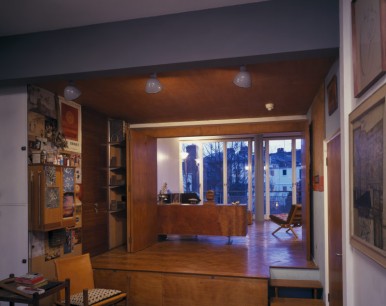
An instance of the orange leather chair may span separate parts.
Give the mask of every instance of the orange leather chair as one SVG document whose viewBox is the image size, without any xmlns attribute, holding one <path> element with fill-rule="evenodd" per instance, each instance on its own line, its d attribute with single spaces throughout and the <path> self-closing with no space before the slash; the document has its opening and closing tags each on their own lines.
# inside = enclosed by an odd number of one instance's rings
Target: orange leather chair
<svg viewBox="0 0 386 306">
<path fill-rule="evenodd" d="M 84 306 L 90 306 L 88 305 L 98 306 L 113 305 L 124 300 L 126 306 L 128 305 L 127 294 L 119 290 L 109 289 L 95 288 L 94 282 L 93 272 L 89 253 L 81 255 L 73 256 L 58 259 L 54 260 L 57 279 L 62 282 L 66 279 L 70 279 L 70 301 L 71 305 Z M 63 291 L 59 293 L 61 301 L 65 300 Z"/>
</svg>

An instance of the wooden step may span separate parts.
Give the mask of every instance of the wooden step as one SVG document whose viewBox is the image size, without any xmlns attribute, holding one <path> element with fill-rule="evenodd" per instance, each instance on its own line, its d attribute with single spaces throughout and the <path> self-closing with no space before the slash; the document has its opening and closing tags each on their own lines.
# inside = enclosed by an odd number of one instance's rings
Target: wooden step
<svg viewBox="0 0 386 306">
<path fill-rule="evenodd" d="M 295 288 L 308 289 L 312 289 L 313 291 L 313 297 L 317 299 L 318 291 L 318 290 L 323 288 L 321 282 L 316 280 L 302 280 L 280 279 L 270 279 L 270 286 L 274 288 L 275 290 L 275 297 L 279 297 L 279 288 Z"/>
<path fill-rule="evenodd" d="M 324 304 L 323 300 L 319 299 L 296 298 L 295 298 L 281 298 L 275 297 L 270 299 L 270 306 L 324 306 Z"/>
<path fill-rule="evenodd" d="M 281 279 L 270 279 L 270 286 L 275 287 L 297 288 L 304 288 L 317 289 L 321 289 L 322 287 L 322 283 L 321 285 L 320 281 L 314 280 L 301 280 Z"/>
</svg>

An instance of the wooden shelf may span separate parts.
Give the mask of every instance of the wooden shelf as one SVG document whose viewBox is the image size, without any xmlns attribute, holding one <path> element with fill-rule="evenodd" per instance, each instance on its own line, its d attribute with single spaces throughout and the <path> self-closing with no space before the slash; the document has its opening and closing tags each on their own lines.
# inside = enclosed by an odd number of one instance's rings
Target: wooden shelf
<svg viewBox="0 0 386 306">
<path fill-rule="evenodd" d="M 106 143 L 107 157 L 107 170 L 107 188 L 109 224 L 109 248 L 111 249 L 126 243 L 126 212 L 126 199 L 127 195 L 126 186 L 127 182 L 126 175 L 126 157 L 126 124 L 123 120 L 109 119 L 108 122 L 108 139 Z M 120 202 L 120 206 L 116 204 Z M 110 141 L 112 140 L 119 140 L 117 141 Z"/>
</svg>

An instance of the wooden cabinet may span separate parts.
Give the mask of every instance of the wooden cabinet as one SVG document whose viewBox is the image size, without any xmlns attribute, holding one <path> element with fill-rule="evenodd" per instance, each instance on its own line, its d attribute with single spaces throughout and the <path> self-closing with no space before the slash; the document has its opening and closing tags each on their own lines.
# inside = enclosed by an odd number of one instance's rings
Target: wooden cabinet
<svg viewBox="0 0 386 306">
<path fill-rule="evenodd" d="M 75 167 L 67 167 L 56 165 L 29 165 L 29 201 L 30 217 L 29 224 L 30 230 L 42 231 L 46 231 L 73 226 L 75 225 L 74 204 L 74 191 L 75 171 Z"/>
<path fill-rule="evenodd" d="M 107 163 L 108 167 L 107 172 L 108 208 L 109 212 L 109 249 L 122 245 L 126 243 L 126 227 L 127 220 L 126 216 L 127 200 L 127 188 L 126 165 L 126 124 L 124 120 L 110 119 L 108 121 L 108 131 L 107 154 L 108 158 Z"/>
</svg>

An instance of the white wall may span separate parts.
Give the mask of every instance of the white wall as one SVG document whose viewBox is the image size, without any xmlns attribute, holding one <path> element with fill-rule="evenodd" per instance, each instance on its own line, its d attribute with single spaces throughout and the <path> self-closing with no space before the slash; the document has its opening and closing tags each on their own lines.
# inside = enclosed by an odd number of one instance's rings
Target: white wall
<svg viewBox="0 0 386 306">
<path fill-rule="evenodd" d="M 314 243 L 314 262 L 318 265 L 320 272 L 320 280 L 323 285 L 323 288 L 326 288 L 326 277 L 324 269 L 325 261 L 326 236 L 325 235 L 325 226 L 327 226 L 327 222 L 323 222 L 327 219 L 325 212 L 325 206 L 324 202 L 325 192 L 313 191 L 313 222 L 314 231 L 313 235 Z M 326 294 L 326 290 L 323 290 L 323 294 Z"/>
<path fill-rule="evenodd" d="M 353 97 L 352 57 L 351 24 L 351 0 L 340 0 L 340 82 L 340 99 L 342 107 L 340 117 L 341 124 L 342 158 L 342 190 L 344 191 L 342 195 L 343 231 L 343 257 L 344 305 L 349 306 L 382 306 L 386 304 L 386 292 L 385 288 L 386 280 L 386 269 L 382 267 L 350 246 L 349 217 L 349 146 L 348 115 L 355 107 L 361 103 L 372 93 L 382 85 L 386 83 L 386 77 L 384 77 L 375 84 L 364 96 L 359 99 Z"/>
<path fill-rule="evenodd" d="M 163 184 L 166 182 L 169 190 L 176 193 L 179 192 L 179 143 L 178 138 L 158 138 L 157 141 L 157 193 L 161 189 Z"/>
<path fill-rule="evenodd" d="M 27 91 L 25 86 L 12 88 L 0 88 L 0 137 L 1 141 L 0 152 L 0 240 L 0 279 L 7 277 L 12 273 L 16 275 L 20 275 L 28 272 L 28 203 L 27 134 Z M 5 305 L 5 302 L 0 302 L 0 305 Z"/>
</svg>

